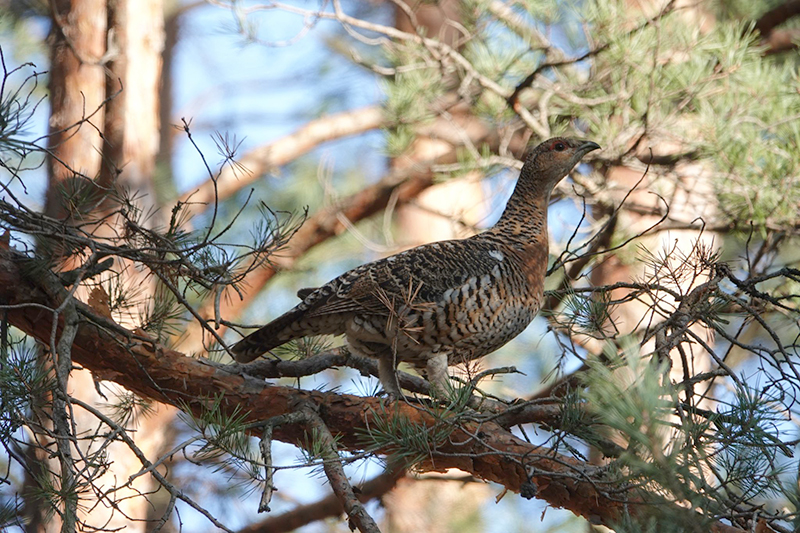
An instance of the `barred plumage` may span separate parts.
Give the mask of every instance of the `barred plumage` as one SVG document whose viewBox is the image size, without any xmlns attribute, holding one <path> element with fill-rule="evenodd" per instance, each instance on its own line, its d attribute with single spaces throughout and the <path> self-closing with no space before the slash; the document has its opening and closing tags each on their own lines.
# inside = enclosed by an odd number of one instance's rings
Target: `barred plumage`
<svg viewBox="0 0 800 533">
<path fill-rule="evenodd" d="M 238 362 L 246 362 L 293 339 L 320 334 L 345 335 L 349 347 L 356 353 L 378 358 L 381 383 L 391 396 L 400 396 L 395 373 L 396 362 L 405 361 L 427 369 L 427 377 L 437 388 L 447 385 L 447 366 L 481 357 L 499 348 L 526 328 L 541 307 L 548 256 L 547 227 L 547 207 L 552 189 L 588 152 L 600 148 L 594 142 L 565 138 L 555 138 L 544 142 L 531 151 L 524 164 L 519 180 L 502 216 L 494 227 L 468 239 L 437 242 L 420 246 L 356 268 L 315 289 L 303 289 L 297 293 L 304 300 L 293 309 L 234 345 L 232 350 Z"/>
</svg>

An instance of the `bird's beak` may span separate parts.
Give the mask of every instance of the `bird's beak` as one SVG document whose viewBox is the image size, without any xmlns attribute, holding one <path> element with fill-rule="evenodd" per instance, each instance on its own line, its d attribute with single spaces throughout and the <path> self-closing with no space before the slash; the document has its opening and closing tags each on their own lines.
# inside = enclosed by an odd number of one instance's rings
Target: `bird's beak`
<svg viewBox="0 0 800 533">
<path fill-rule="evenodd" d="M 580 153 L 581 157 L 587 153 L 596 150 L 601 149 L 600 145 L 592 141 L 585 141 L 580 147 L 578 151 Z"/>
</svg>

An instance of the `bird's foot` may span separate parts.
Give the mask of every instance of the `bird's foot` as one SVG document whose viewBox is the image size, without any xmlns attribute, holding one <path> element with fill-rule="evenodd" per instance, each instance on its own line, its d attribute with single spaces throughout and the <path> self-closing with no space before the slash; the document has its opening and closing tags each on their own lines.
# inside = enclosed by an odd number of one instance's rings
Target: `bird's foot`
<svg viewBox="0 0 800 533">
<path fill-rule="evenodd" d="M 402 394 L 398 392 L 392 392 L 383 390 L 376 395 L 388 404 L 393 403 L 398 400 L 404 398 Z"/>
<path fill-rule="evenodd" d="M 377 396 L 381 399 L 384 405 L 390 405 L 398 401 L 408 404 L 425 405 L 430 405 L 433 400 L 425 397 L 418 397 L 415 395 L 406 395 L 399 391 L 394 393 L 385 391 L 381 391 Z"/>
</svg>

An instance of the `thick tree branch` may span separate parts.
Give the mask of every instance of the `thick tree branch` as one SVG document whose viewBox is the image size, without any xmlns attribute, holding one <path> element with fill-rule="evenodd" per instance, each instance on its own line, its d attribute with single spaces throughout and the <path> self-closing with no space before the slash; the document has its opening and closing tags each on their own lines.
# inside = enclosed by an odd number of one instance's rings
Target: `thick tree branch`
<svg viewBox="0 0 800 533">
<path fill-rule="evenodd" d="M 274 386 L 244 373 L 239 365 L 221 365 L 207 360 L 190 358 L 155 342 L 138 333 L 97 325 L 108 321 L 84 322 L 77 328 L 72 349 L 73 361 L 88 368 L 100 379 L 111 380 L 146 398 L 200 412 L 216 399 L 222 398 L 221 408 L 230 412 L 245 405 L 246 421 L 257 422 L 292 412 L 295 406 L 307 403 L 317 406 L 320 418 L 337 438 L 340 449 L 369 450 L 375 453 L 390 453 L 391 449 L 364 436 L 391 417 L 434 434 L 444 432 L 445 436 L 432 443 L 428 458 L 415 466 L 421 471 L 459 468 L 477 477 L 499 483 L 510 490 L 545 500 L 552 506 L 568 509 L 596 523 L 611 524 L 621 519 L 626 512 L 642 514 L 652 507 L 641 505 L 650 495 L 617 488 L 611 498 L 604 470 L 519 439 L 495 423 L 477 418 L 452 422 L 438 417 L 433 411 L 397 401 L 388 408 L 379 399 Z M 26 276 L 22 267 L 30 259 L 7 249 L 0 257 L 0 295 L 10 323 L 32 337 L 47 343 L 50 338 L 53 312 L 68 295 L 51 296 L 40 286 L 42 275 Z M 281 425 L 274 430 L 274 438 L 297 445 L 303 442 L 304 429 L 296 425 Z M 77 301 L 74 307 L 85 317 L 93 317 L 92 309 Z M 731 529 L 720 525 L 713 530 L 722 531 Z"/>
<path fill-rule="evenodd" d="M 241 371 L 251 376 L 268 379 L 287 377 L 300 377 L 312 375 L 334 367 L 346 367 L 355 369 L 365 376 L 379 377 L 377 360 L 349 353 L 346 348 L 340 347 L 304 359 L 294 360 L 271 359 L 265 358 L 242 366 Z M 474 397 L 470 405 L 482 413 L 489 415 L 494 422 L 505 428 L 528 423 L 545 424 L 550 427 L 559 427 L 562 416 L 562 407 L 546 396 L 538 395 L 534 399 L 523 402 L 516 402 L 509 404 L 487 398 Z M 427 396 L 431 395 L 430 383 L 421 377 L 397 370 L 397 376 L 402 389 Z"/>
<path fill-rule="evenodd" d="M 754 27 L 760 34 L 762 38 L 762 42 L 766 47 L 765 54 L 768 55 L 783 52 L 796 48 L 799 41 L 800 43 L 800 31 L 796 29 L 790 29 L 776 30 L 777 27 L 792 18 L 800 15 L 800 0 L 789 0 L 763 14 L 755 23 Z"/>
<path fill-rule="evenodd" d="M 755 29 L 759 31 L 762 36 L 766 36 L 778 26 L 791 18 L 800 14 L 800 0 L 789 0 L 763 14 L 755 23 Z"/>
</svg>

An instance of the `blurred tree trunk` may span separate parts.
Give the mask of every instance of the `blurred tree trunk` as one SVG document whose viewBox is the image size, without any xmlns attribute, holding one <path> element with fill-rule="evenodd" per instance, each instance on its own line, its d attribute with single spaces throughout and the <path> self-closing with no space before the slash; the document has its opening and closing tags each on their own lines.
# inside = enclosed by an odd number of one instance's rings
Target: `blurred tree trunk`
<svg viewBox="0 0 800 533">
<path fill-rule="evenodd" d="M 113 199 L 117 195 L 128 197 L 146 225 L 157 223 L 151 215 L 156 207 L 152 180 L 159 143 L 159 122 L 158 111 L 163 35 L 163 10 L 161 0 L 60 0 L 53 3 L 53 23 L 50 39 L 51 54 L 50 77 L 51 109 L 48 168 L 47 215 L 75 222 L 83 211 L 92 210 L 96 214 L 111 214 L 118 206 Z M 113 496 L 117 505 L 81 500 L 78 520 L 96 527 L 123 528 L 127 531 L 146 531 L 151 528 L 141 520 L 150 505 L 145 495 L 154 488 L 150 476 L 141 476 L 130 488 Z M 162 438 L 163 417 L 171 417 L 174 409 L 157 404 L 152 415 L 134 417 L 138 446 L 149 457 L 158 449 Z M 142 289 L 130 317 L 115 317 L 122 324 L 132 328 L 152 303 L 154 285 L 129 264 L 119 266 L 122 278 L 112 282 L 127 287 L 137 286 Z M 68 392 L 96 407 L 115 402 L 115 391 L 101 384 L 96 387 L 90 372 L 76 369 L 70 375 Z M 108 452 L 114 459 L 99 486 L 115 486 L 141 469 L 142 465 L 124 444 L 116 440 L 109 445 Z M 119 237 L 123 230 L 123 221 L 116 215 L 94 229 L 99 238 Z M 92 432 L 98 420 L 75 408 L 73 422 L 79 432 Z M 45 527 L 40 520 L 31 523 L 30 531 L 56 531 L 60 526 L 53 519 Z M 30 500 L 26 505 L 39 508 L 38 517 L 44 510 Z M 85 291 L 79 291 L 79 298 L 86 300 Z M 88 187 L 92 192 L 88 199 L 84 193 Z M 80 498 L 93 497 L 81 492 Z"/>
<path fill-rule="evenodd" d="M 100 133 L 85 121 L 90 113 L 94 115 L 91 120 L 96 124 L 102 122 L 104 110 L 100 107 L 105 97 L 103 62 L 106 49 L 106 0 L 57 0 L 51 3 L 51 26 L 48 42 L 50 50 L 50 65 L 48 83 L 51 105 L 48 136 L 48 148 L 53 155 L 46 160 L 48 175 L 48 186 L 45 198 L 45 214 L 60 219 L 70 218 L 70 196 L 84 179 L 98 174 L 100 167 Z M 47 476 L 47 470 L 58 468 L 57 463 L 48 457 L 47 449 L 31 445 L 25 453 L 29 467 L 23 493 L 27 523 L 26 529 L 29 533 L 61 530 L 61 524 L 57 514 L 48 520 L 49 507 L 43 499 L 37 496 L 39 479 Z"/>
<path fill-rule="evenodd" d="M 490 496 L 488 484 L 478 483 L 458 483 L 447 478 L 462 477 L 466 474 L 458 469 L 452 469 L 441 475 L 427 475 L 424 481 L 406 477 L 382 500 L 386 510 L 387 529 L 393 533 L 414 533 L 424 531 L 447 531 L 460 530 L 467 522 L 475 526 L 481 523 L 480 505 Z M 436 185 L 422 192 L 414 203 L 403 206 L 397 211 L 397 226 L 398 244 L 404 248 L 441 240 L 467 237 L 474 233 L 474 228 L 487 214 L 480 173 L 474 172 L 460 178 Z M 433 160 L 455 150 L 457 145 L 449 141 L 462 138 L 465 131 L 470 131 L 469 139 L 488 136 L 488 128 L 470 113 L 468 106 L 459 105 L 449 111 L 450 121 L 439 115 L 430 127 L 421 130 L 404 154 L 392 160 L 390 164 L 393 170 L 409 169 L 425 161 Z M 409 2 L 414 20 L 399 6 L 395 9 L 395 27 L 412 34 L 421 32 L 459 49 L 459 40 L 464 37 L 458 30 L 456 24 L 461 18 L 460 3 L 452 0 L 442 0 L 433 3 Z"/>
<path fill-rule="evenodd" d="M 48 148 L 54 156 L 47 159 L 48 181 L 45 212 L 51 217 L 62 218 L 68 215 L 63 193 L 69 181 L 81 177 L 93 178 L 100 170 L 100 132 L 84 121 L 90 114 L 95 113 L 91 120 L 94 125 L 102 124 L 104 110 L 100 107 L 105 97 L 104 56 L 106 52 L 106 0 L 57 0 L 52 3 L 52 24 L 49 38 L 50 50 L 50 64 L 49 87 L 51 108 L 49 126 Z"/>
<path fill-rule="evenodd" d="M 615 214 L 614 210 L 622 202 L 659 209 L 659 200 L 645 175 L 647 169 L 618 165 L 607 169 L 603 178 L 608 190 L 616 191 L 610 195 L 610 203 L 596 206 L 592 214 L 595 220 L 602 220 L 612 216 L 619 218 L 615 221 L 613 235 L 609 235 L 602 247 L 606 248 L 613 242 L 619 242 L 632 235 L 639 235 L 658 222 L 659 216 L 639 213 L 629 210 Z M 670 217 L 690 223 L 700 217 L 711 220 L 716 218 L 711 177 L 699 164 L 681 162 L 676 164 L 670 177 L 660 180 L 658 194 L 669 200 Z M 643 248 L 654 254 L 668 251 L 672 253 L 670 269 L 679 269 L 676 258 L 690 257 L 698 244 L 712 250 L 720 244 L 713 233 L 693 230 L 672 230 L 657 233 L 639 241 Z M 635 279 L 645 279 L 647 262 L 624 257 L 620 254 L 607 254 L 591 270 L 589 277 L 592 286 L 612 285 L 618 282 L 630 282 Z M 609 318 L 619 335 L 627 335 L 647 326 L 651 327 L 660 321 L 659 317 L 650 315 L 656 304 L 642 299 L 613 309 Z M 645 131 L 631 148 L 637 151 L 641 160 L 673 157 L 687 148 L 672 143 L 669 132 Z M 713 16 L 701 7 L 684 5 L 681 14 L 689 25 L 698 26 L 701 31 L 708 31 L 708 25 L 713 23 Z M 628 0 L 630 10 L 640 10 L 649 17 L 663 9 L 665 2 L 658 0 Z M 685 362 L 678 351 L 670 350 L 670 377 L 675 383 L 683 380 Z M 709 370 L 711 362 L 707 354 L 691 356 L 692 374 Z M 583 339 L 593 353 L 603 353 L 602 343 L 594 339 Z M 590 461 L 599 465 L 606 460 L 597 447 L 590 450 Z M 642 354 L 653 353 L 656 349 L 655 338 L 642 347 Z M 683 292 L 703 281 L 687 278 L 681 286 Z M 607 527 L 587 524 L 587 532 L 612 531 Z M 688 398 L 682 397 L 692 404 L 697 403 Z M 691 388 L 681 394 L 691 394 Z"/>
<path fill-rule="evenodd" d="M 156 166 L 152 176 L 156 179 L 150 182 L 154 189 L 154 200 L 159 202 L 175 196 L 178 189 L 175 183 L 172 161 L 175 135 L 179 132 L 174 127 L 173 109 L 174 65 L 176 52 L 181 33 L 181 24 L 187 12 L 205 3 L 196 1 L 185 5 L 176 0 L 164 0 L 163 12 L 164 26 L 164 43 L 161 55 L 160 82 L 158 86 L 158 147 L 155 159 Z M 180 432 L 178 426 L 177 410 L 166 404 L 158 404 L 158 413 L 153 422 L 153 427 L 159 427 L 160 438 L 153 443 L 152 457 L 162 457 L 173 447 Z M 146 519 L 150 524 L 161 520 L 170 507 L 171 494 L 160 486 L 149 498 L 150 505 L 146 508 Z M 161 533 L 170 533 L 178 530 L 172 521 L 167 521 L 161 529 Z M 160 472 L 168 481 L 173 482 L 175 468 Z"/>
<path fill-rule="evenodd" d="M 718 219 L 709 169 L 690 161 L 680 161 L 662 175 L 649 179 L 644 165 L 635 168 L 623 165 L 612 166 L 605 172 L 604 181 L 609 190 L 616 191 L 610 195 L 611 202 L 598 208 L 594 214 L 596 220 L 611 216 L 614 208 L 624 201 L 634 205 L 650 207 L 657 213 L 664 203 L 654 192 L 668 201 L 670 220 L 683 222 L 688 226 L 699 219 L 712 220 Z M 690 258 L 698 247 L 710 250 L 719 248 L 720 238 L 712 232 L 689 229 L 674 229 L 660 232 L 639 240 L 645 249 L 654 254 L 670 252 L 669 269 L 674 272 L 681 268 L 682 258 Z M 598 286 L 645 278 L 647 262 L 628 260 L 618 254 L 607 254 L 591 272 L 590 278 L 593 285 Z M 652 128 L 642 132 L 641 137 L 631 140 L 630 150 L 635 152 L 639 161 L 672 159 L 688 149 L 673 142 L 669 131 Z M 646 326 L 651 319 L 650 327 L 659 322 L 659 316 L 650 316 L 654 302 L 639 301 L 613 310 L 611 318 L 621 335 L 626 335 Z M 638 213 L 634 210 L 625 210 L 622 219 L 617 221 L 614 242 L 620 241 L 632 235 L 642 234 L 659 221 L 659 215 Z M 680 15 L 687 25 L 696 26 L 702 33 L 709 31 L 714 22 L 714 16 L 701 6 L 680 0 Z M 629 1 L 630 8 L 643 11 L 645 15 L 651 16 L 663 9 L 666 2 L 662 0 Z M 683 364 L 677 351 L 671 350 L 671 377 L 678 382 L 683 379 Z M 711 363 L 706 355 L 699 358 L 691 357 L 695 372 L 706 371 Z M 678 282 L 682 293 L 704 281 L 690 278 L 666 281 Z M 671 61 L 669 50 L 663 50 L 657 60 L 661 62 Z M 654 340 L 643 347 L 643 353 L 652 353 L 656 348 Z M 594 353 L 602 353 L 599 345 Z"/>
</svg>

